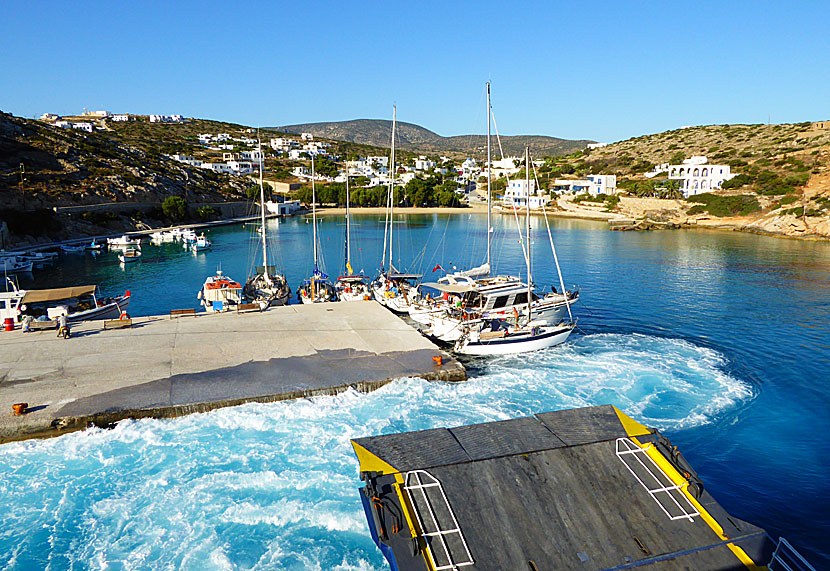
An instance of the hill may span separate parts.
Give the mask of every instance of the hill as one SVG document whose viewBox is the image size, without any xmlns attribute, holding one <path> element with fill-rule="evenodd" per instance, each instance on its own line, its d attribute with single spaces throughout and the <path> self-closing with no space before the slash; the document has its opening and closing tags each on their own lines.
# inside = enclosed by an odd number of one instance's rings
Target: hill
<svg viewBox="0 0 830 571">
<path fill-rule="evenodd" d="M 350 121 L 298 124 L 272 128 L 273 130 L 290 133 L 311 133 L 316 137 L 389 148 L 391 139 L 391 120 L 359 119 Z M 480 157 L 484 157 L 486 153 L 486 135 L 465 135 L 444 137 L 418 125 L 398 121 L 396 128 L 396 145 L 403 149 L 425 153 L 455 153 Z M 514 156 L 522 154 L 526 145 L 530 147 L 532 153 L 537 156 L 552 156 L 569 154 L 582 149 L 592 141 L 584 140 L 571 140 L 539 135 L 500 136 L 505 155 Z M 498 151 L 494 148 L 494 156 Z M 497 144 L 494 138 L 493 145 Z"/>
<path fill-rule="evenodd" d="M 96 121 L 97 130 L 91 133 L 58 127 L 41 121 L 24 119 L 0 112 L 0 220 L 5 221 L 15 240 L 53 239 L 130 230 L 139 227 L 147 221 L 165 223 L 160 207 L 165 199 L 172 196 L 182 197 L 195 208 L 202 204 L 214 204 L 247 199 L 245 191 L 251 181 L 190 167 L 165 157 L 163 153 L 186 152 L 195 147 L 195 135 L 189 140 L 189 132 L 220 129 L 233 132 L 240 131 L 242 127 L 212 122 L 195 122 L 179 125 L 165 125 L 135 122 L 119 124 Z M 129 215 L 100 205 L 114 203 L 138 203 L 148 205 L 144 211 L 133 208 Z"/>
<path fill-rule="evenodd" d="M 592 174 L 617 174 L 618 188 L 631 196 L 652 200 L 653 209 L 638 213 L 615 210 L 626 216 L 660 216 L 657 210 L 672 211 L 666 220 L 676 223 L 693 223 L 699 226 L 720 226 L 759 232 L 797 236 L 830 237 L 830 131 L 810 123 L 769 125 L 713 125 L 690 127 L 633 138 L 551 161 L 543 167 L 548 181 L 556 177 Z M 724 184 L 721 190 L 678 201 L 654 202 L 655 197 L 678 198 L 679 191 L 667 189 L 665 172 L 649 179 L 645 174 L 654 171 L 656 165 L 677 164 L 691 156 L 706 156 L 711 164 L 727 164 L 737 176 Z"/>
</svg>

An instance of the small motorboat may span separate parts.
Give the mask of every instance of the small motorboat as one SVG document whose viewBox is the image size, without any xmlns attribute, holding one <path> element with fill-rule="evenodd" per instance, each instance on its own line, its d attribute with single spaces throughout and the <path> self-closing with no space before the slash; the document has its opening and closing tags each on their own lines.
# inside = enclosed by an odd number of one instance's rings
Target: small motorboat
<svg viewBox="0 0 830 571">
<path fill-rule="evenodd" d="M 62 252 L 69 254 L 82 254 L 87 250 L 85 245 L 76 246 L 62 245 L 60 247 Z"/>
<path fill-rule="evenodd" d="M 122 235 L 121 237 L 117 238 L 107 238 L 107 244 L 112 247 L 117 247 L 121 248 L 130 247 L 140 247 L 141 240 L 139 238 L 133 239 L 126 235 Z"/>
<path fill-rule="evenodd" d="M 105 245 L 94 240 L 88 245 L 84 247 L 86 251 L 99 252 L 105 249 Z"/>
<path fill-rule="evenodd" d="M 32 261 L 26 261 L 20 260 L 14 256 L 10 256 L 12 257 L 0 258 L 0 272 L 7 274 L 11 273 L 30 272 L 32 271 L 34 265 Z"/>
<path fill-rule="evenodd" d="M 202 251 L 207 250 L 211 248 L 211 243 L 206 237 L 203 232 L 194 242 L 192 242 L 191 246 L 194 252 Z"/>
<path fill-rule="evenodd" d="M 140 261 L 142 254 L 141 250 L 133 249 L 129 249 L 118 255 L 118 259 L 123 263 L 130 263 Z"/>
</svg>

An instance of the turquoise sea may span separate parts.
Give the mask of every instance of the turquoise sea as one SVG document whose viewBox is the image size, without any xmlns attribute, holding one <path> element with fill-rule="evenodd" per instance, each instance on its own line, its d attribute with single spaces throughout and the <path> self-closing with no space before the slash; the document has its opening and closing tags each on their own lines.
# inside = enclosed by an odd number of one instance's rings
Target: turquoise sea
<svg viewBox="0 0 830 571">
<path fill-rule="evenodd" d="M 170 420 L 125 421 L 110 430 L 91 430 L 48 440 L 0 445 L 0 569 L 386 569 L 385 562 L 371 541 L 356 490 L 361 485 L 349 438 L 509 418 L 568 407 L 610 403 L 668 435 L 697 469 L 708 489 L 731 513 L 788 538 L 818 569 L 830 567 L 830 442 L 830 244 L 779 239 L 736 233 L 689 231 L 638 233 L 609 232 L 605 224 L 570 220 L 550 220 L 566 285 L 582 288 L 575 310 L 580 327 L 566 345 L 529 355 L 469 361 L 471 381 L 457 385 L 402 379 L 368 395 L 355 392 L 292 402 L 248 405 Z M 206 276 L 218 268 L 240 281 L 247 275 L 257 243 L 249 228 L 238 225 L 211 229 L 212 251 L 193 255 L 175 244 L 144 247 L 143 262 L 122 268 L 113 254 L 64 256 L 60 265 L 21 279 L 22 288 L 97 283 L 106 294 L 132 291 L 131 314 L 143 316 L 196 305 L 196 295 Z M 395 222 L 394 260 L 399 269 L 430 273 L 435 266 L 465 268 L 482 263 L 487 232 L 484 215 L 402 215 Z M 311 226 L 304 217 L 268 222 L 278 250 L 277 260 L 293 288 L 311 271 Z M 357 215 L 354 226 L 352 266 L 374 275 L 383 245 L 383 218 Z M 497 216 L 496 261 L 500 273 L 524 273 L 515 220 Z M 334 277 L 342 270 L 344 218 L 327 216 L 319 226 L 325 270 Z M 543 219 L 533 220 L 535 282 L 549 285 L 557 282 Z"/>
</svg>

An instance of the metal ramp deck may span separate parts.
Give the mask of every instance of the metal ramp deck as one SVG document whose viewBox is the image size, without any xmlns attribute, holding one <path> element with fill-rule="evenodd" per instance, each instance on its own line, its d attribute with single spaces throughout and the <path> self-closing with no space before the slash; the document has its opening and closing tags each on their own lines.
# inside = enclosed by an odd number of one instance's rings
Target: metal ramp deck
<svg viewBox="0 0 830 571">
<path fill-rule="evenodd" d="M 539 571 L 555 569 L 618 570 L 640 567 L 651 569 L 746 569 L 769 562 L 775 545 L 762 529 L 728 515 L 702 486 L 697 478 L 661 447 L 659 434 L 646 428 L 609 406 L 537 414 L 526 418 L 468 426 L 357 439 L 353 442 L 367 486 L 362 493 L 380 497 L 390 509 L 400 510 L 406 523 L 397 533 L 377 538 L 392 568 L 400 571 L 452 569 L 522 570 Z M 426 508 L 412 475 L 419 474 L 419 483 L 429 483 L 446 504 L 442 526 L 434 526 L 424 517 Z M 373 513 L 370 503 L 367 514 L 371 528 L 387 507 Z M 445 531 L 434 536 L 438 527 Z"/>
</svg>

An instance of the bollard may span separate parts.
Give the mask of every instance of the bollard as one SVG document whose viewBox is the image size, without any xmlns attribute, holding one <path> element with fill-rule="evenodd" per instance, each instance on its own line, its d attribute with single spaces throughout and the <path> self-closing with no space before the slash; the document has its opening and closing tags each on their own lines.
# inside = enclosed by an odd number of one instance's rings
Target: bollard
<svg viewBox="0 0 830 571">
<path fill-rule="evenodd" d="M 28 403 L 16 403 L 12 405 L 13 412 L 15 416 L 20 416 L 24 415 L 27 411 L 28 407 Z"/>
</svg>

